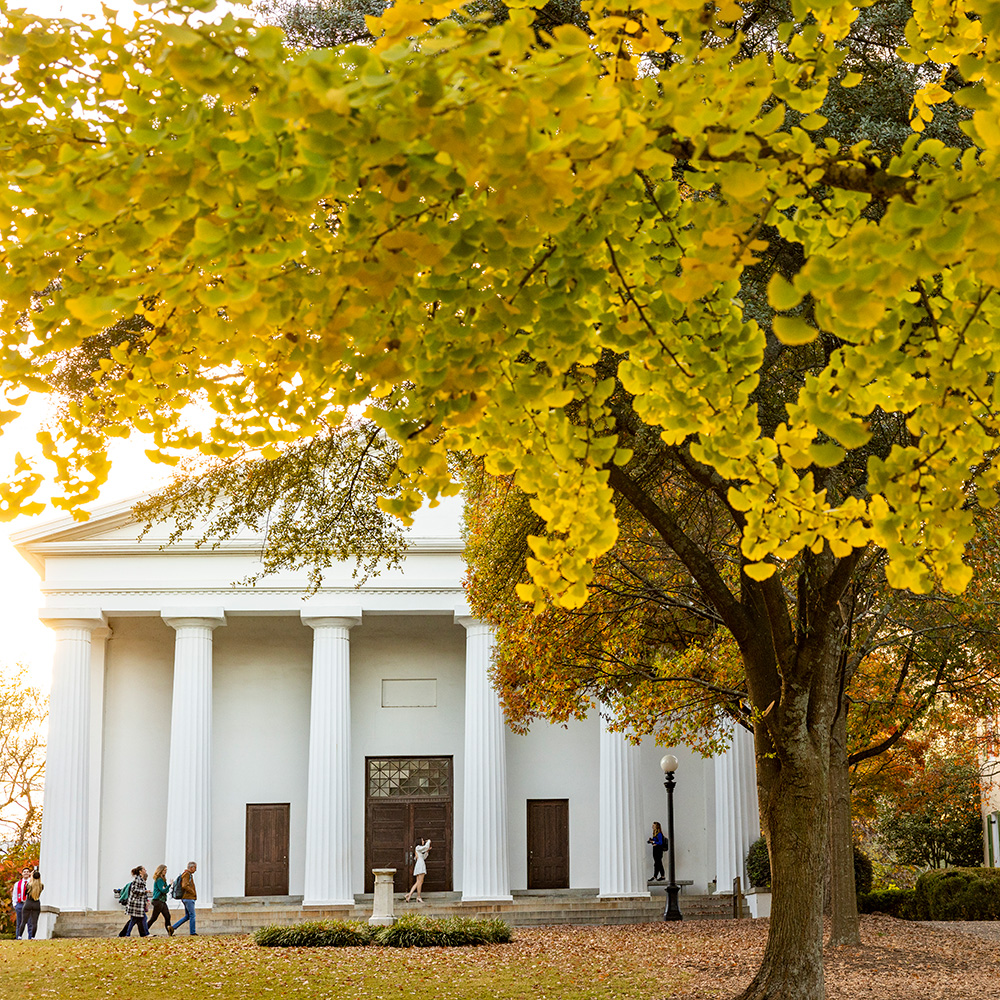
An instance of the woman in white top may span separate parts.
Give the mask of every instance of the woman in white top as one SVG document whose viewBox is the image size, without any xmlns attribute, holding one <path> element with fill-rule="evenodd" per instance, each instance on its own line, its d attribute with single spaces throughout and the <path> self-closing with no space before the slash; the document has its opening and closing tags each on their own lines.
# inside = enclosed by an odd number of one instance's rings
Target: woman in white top
<svg viewBox="0 0 1000 1000">
<path fill-rule="evenodd" d="M 412 895 L 415 891 L 418 902 L 423 903 L 421 893 L 426 871 L 426 858 L 431 848 L 431 841 L 428 837 L 414 848 L 414 852 L 416 859 L 413 871 L 415 881 L 405 898 L 408 903 Z"/>
</svg>

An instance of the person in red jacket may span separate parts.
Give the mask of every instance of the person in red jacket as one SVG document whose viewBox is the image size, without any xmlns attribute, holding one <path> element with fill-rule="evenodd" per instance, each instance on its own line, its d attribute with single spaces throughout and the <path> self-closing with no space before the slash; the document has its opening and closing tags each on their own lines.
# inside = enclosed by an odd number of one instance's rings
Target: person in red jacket
<svg viewBox="0 0 1000 1000">
<path fill-rule="evenodd" d="M 21 873 L 21 878 L 14 885 L 12 892 L 12 903 L 15 909 L 16 923 L 15 940 L 20 939 L 25 926 L 23 911 L 24 904 L 27 898 L 29 880 L 32 870 L 26 866 Z"/>
</svg>

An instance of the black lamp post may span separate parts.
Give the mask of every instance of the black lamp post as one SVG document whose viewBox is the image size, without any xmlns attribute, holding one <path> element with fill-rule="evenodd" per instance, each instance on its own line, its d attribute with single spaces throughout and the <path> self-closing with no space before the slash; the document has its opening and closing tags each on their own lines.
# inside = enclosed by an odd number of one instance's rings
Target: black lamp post
<svg viewBox="0 0 1000 1000">
<path fill-rule="evenodd" d="M 678 896 L 680 888 L 676 881 L 675 859 L 676 855 L 674 833 L 673 808 L 673 794 L 675 783 L 674 773 L 679 765 L 676 757 L 668 754 L 661 759 L 660 765 L 665 777 L 664 783 L 667 796 L 667 812 L 669 863 L 669 881 L 666 887 L 667 904 L 664 914 L 664 921 L 674 921 L 683 919 L 679 906 Z"/>
</svg>

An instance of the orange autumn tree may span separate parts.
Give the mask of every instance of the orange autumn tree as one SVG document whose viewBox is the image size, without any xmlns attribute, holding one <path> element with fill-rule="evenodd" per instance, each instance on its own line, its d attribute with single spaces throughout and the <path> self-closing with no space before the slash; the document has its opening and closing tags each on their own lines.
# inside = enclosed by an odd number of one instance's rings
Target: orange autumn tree
<svg viewBox="0 0 1000 1000">
<path fill-rule="evenodd" d="M 619 511 L 620 537 L 614 549 L 597 564 L 591 596 L 581 610 L 548 606 L 534 613 L 515 598 L 515 585 L 524 578 L 528 536 L 542 529 L 526 498 L 507 479 L 486 476 L 478 466 L 467 475 L 467 520 L 470 599 L 477 613 L 494 625 L 497 637 L 494 677 L 510 723 L 523 730 L 537 717 L 560 723 L 603 705 L 612 710 L 617 728 L 712 752 L 724 741 L 723 720 L 732 719 L 752 730 L 754 720 L 739 650 L 712 606 L 675 554 L 624 503 Z M 839 657 L 842 698 L 833 731 L 830 790 L 834 835 L 832 843 L 833 939 L 858 941 L 852 847 L 852 786 L 859 786 L 869 802 L 871 775 L 898 773 L 925 731 L 967 733 L 970 719 L 990 717 L 996 710 L 1000 679 L 1000 632 L 992 612 L 999 597 L 991 541 L 997 518 L 981 511 L 979 542 L 969 549 L 974 581 L 960 598 L 937 592 L 924 596 L 887 587 L 883 554 L 875 550 L 861 566 L 841 599 L 842 645 Z M 723 571 L 733 558 L 732 526 L 697 485 L 676 475 L 660 482 L 661 494 Z"/>
</svg>

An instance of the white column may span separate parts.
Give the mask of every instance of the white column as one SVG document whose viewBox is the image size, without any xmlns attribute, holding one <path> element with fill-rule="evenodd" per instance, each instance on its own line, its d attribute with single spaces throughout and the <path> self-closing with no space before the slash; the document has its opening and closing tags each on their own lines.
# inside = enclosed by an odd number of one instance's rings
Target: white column
<svg viewBox="0 0 1000 1000">
<path fill-rule="evenodd" d="M 463 845 L 463 901 L 510 900 L 507 840 L 507 804 L 505 727 L 499 699 L 489 679 L 493 644 L 490 626 L 473 618 L 456 614 L 455 621 L 466 628 L 466 681 L 465 704 Z"/>
<path fill-rule="evenodd" d="M 46 888 L 44 903 L 65 912 L 86 910 L 88 897 L 90 802 L 90 660 L 93 632 L 107 625 L 101 610 L 69 610 L 56 616 L 44 611 L 41 620 L 56 633 L 49 709 L 40 869 Z"/>
<path fill-rule="evenodd" d="M 350 749 L 351 716 L 350 711 L 350 629 L 361 621 L 361 608 L 314 610 L 302 616 L 303 623 L 314 629 L 313 644 L 306 824 L 304 894 L 303 906 L 348 906 L 354 903 L 351 875 L 351 840 Z"/>
<path fill-rule="evenodd" d="M 195 878 L 199 908 L 210 908 L 213 902 L 212 856 L 212 674 L 214 629 L 226 623 L 223 609 L 199 609 L 162 612 L 163 621 L 175 630 L 175 645 L 165 847 L 165 862 L 173 878 L 192 860 L 199 866 Z"/>
<path fill-rule="evenodd" d="M 638 782 L 639 747 L 630 743 L 623 734 L 609 730 L 606 709 L 602 706 L 601 712 L 599 788 L 599 896 L 604 897 L 649 897 L 643 868 L 647 852 L 645 841 L 649 834 L 644 832 Z"/>
<path fill-rule="evenodd" d="M 731 893 L 734 877 L 741 876 L 743 891 L 749 888 L 745 868 L 745 859 L 751 845 L 760 835 L 759 815 L 756 791 L 756 770 L 753 737 L 741 726 L 733 724 L 732 741 L 726 753 L 714 758 L 716 789 L 716 829 L 717 893 Z"/>
</svg>

